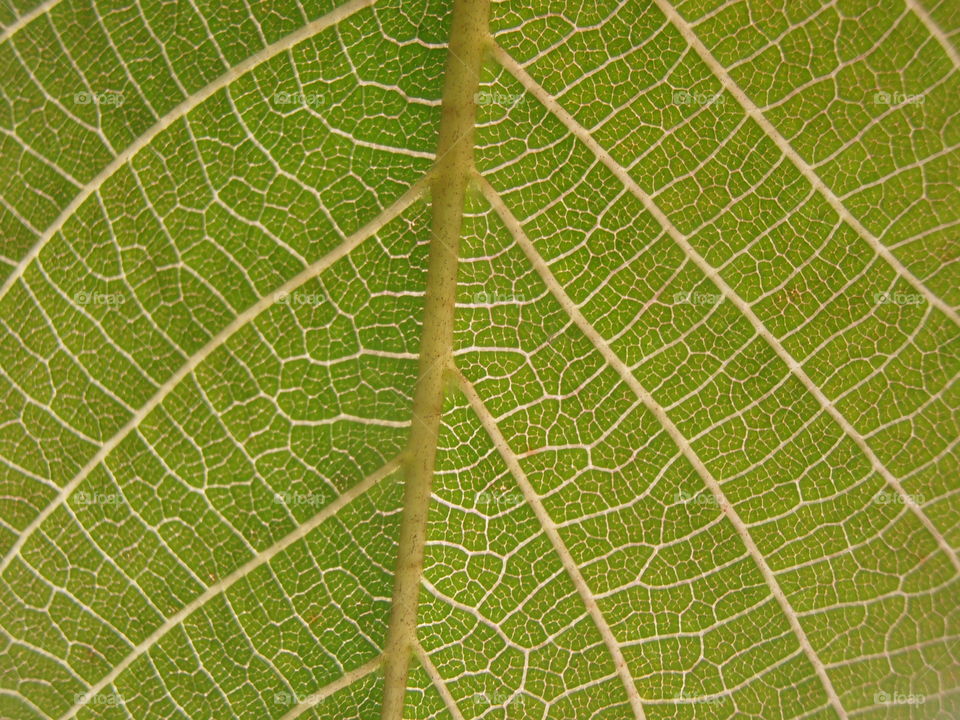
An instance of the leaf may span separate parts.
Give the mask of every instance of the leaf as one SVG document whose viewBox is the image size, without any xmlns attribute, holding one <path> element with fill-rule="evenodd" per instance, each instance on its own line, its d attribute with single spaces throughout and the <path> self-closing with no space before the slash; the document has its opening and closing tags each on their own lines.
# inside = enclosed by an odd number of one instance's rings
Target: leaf
<svg viewBox="0 0 960 720">
<path fill-rule="evenodd" d="M 958 114 L 960 17 L 949 2 L 557 1 L 375 0 L 209 4 L 54 0 L 1 4 L 0 283 L 0 718 L 421 718 L 425 719 L 950 718 L 960 715 L 958 444 Z"/>
</svg>

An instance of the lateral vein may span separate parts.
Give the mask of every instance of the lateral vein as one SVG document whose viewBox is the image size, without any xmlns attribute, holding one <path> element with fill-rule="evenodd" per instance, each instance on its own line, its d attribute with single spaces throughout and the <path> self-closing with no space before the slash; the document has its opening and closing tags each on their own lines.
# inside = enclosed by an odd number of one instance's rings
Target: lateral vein
<svg viewBox="0 0 960 720">
<path fill-rule="evenodd" d="M 366 478 L 344 492 L 316 514 L 275 543 L 211 586 L 175 613 L 139 644 L 121 661 L 82 695 L 89 697 L 96 695 L 109 685 L 138 658 L 148 651 L 171 630 L 214 597 L 223 593 L 238 581 L 305 536 L 351 502 L 398 469 L 400 465 L 400 457 L 391 460 Z M 84 705 L 78 702 L 59 719 L 71 719 Z M 372 662 L 381 662 L 379 657 Z M 361 672 L 359 668 L 352 673 Z M 351 676 L 348 672 L 343 678 Z"/>
<path fill-rule="evenodd" d="M 725 495 L 720 485 L 673 421 L 648 390 L 643 387 L 623 360 L 617 355 L 599 332 L 589 322 L 552 273 L 546 262 L 526 235 L 519 222 L 490 184 L 481 177 L 479 182 L 484 195 L 508 229 L 552 294 L 574 323 L 627 385 L 657 419 L 712 493 L 721 511 L 728 519 L 741 539 L 786 618 L 804 653 L 822 684 L 830 704 L 842 720 L 847 720 L 847 713 L 843 707 L 823 664 L 810 642 L 795 611 L 772 570 L 750 534 L 749 529 Z"/>
<path fill-rule="evenodd" d="M 380 655 L 361 666 L 349 672 L 310 695 L 285 714 L 280 720 L 293 720 L 308 710 L 314 707 L 336 692 L 347 687 L 377 670 L 383 664 L 383 656 Z"/>
<path fill-rule="evenodd" d="M 522 468 L 516 455 L 501 432 L 493 415 L 486 407 L 472 384 L 458 369 L 456 373 L 461 388 L 482 425 L 519 486 L 526 501 L 533 511 L 577 591 L 613 660 L 616 672 L 623 685 L 634 716 L 636 720 L 646 720 L 639 694 L 620 645 L 602 612 L 592 591 L 559 533 L 556 524 L 550 516 Z"/>
<path fill-rule="evenodd" d="M 639 200 L 689 258 L 751 324 L 755 331 L 770 347 L 808 392 L 812 394 L 821 407 L 859 448 L 874 469 L 897 494 L 933 538 L 958 573 L 960 573 L 960 557 L 913 497 L 907 493 L 901 482 L 883 463 L 862 435 L 806 373 L 802 366 L 785 348 L 778 338 L 769 330 L 747 302 L 737 294 L 721 275 L 693 246 L 649 195 L 634 180 L 626 169 L 622 166 L 554 99 L 502 48 L 495 46 L 493 52 L 495 59 L 553 113 L 570 132 L 582 142 L 609 171 Z"/>
<path fill-rule="evenodd" d="M 936 307 L 955 323 L 960 326 L 960 314 L 931 290 L 911 271 L 872 233 L 849 211 L 838 196 L 822 179 L 813 167 L 795 150 L 787 139 L 771 123 L 756 104 L 736 82 L 700 39 L 692 28 L 667 0 L 653 0 L 659 8 L 729 93 L 734 96 L 745 112 L 764 132 L 816 190 L 820 193 L 841 219 L 854 229 L 867 244 L 932 305 Z"/>
<path fill-rule="evenodd" d="M 164 130 L 245 73 L 252 70 L 264 62 L 364 8 L 372 6 L 375 0 L 350 0 L 323 16 L 258 51 L 224 73 L 174 107 L 124 149 L 94 177 L 85 184 L 46 229 L 30 250 L 10 273 L 0 288 L 0 298 L 3 298 L 51 239 L 90 196 Z M 32 20 L 36 12 L 42 12 L 61 0 L 50 0 L 23 17 L 24 21 Z M 13 30 L 20 29 L 18 24 Z"/>
<path fill-rule="evenodd" d="M 465 720 L 465 719 L 447 685 L 429 656 L 421 645 L 415 641 L 415 652 L 422 666 L 426 672 L 449 712 L 454 720 Z"/>
<path fill-rule="evenodd" d="M 421 179 L 389 207 L 334 249 L 237 316 L 161 385 L 154 394 L 98 451 L 67 484 L 61 488 L 58 495 L 36 515 L 20 534 L 0 563 L 1 575 L 32 534 L 43 522 L 130 433 L 137 429 L 144 419 L 188 376 L 207 358 L 237 332 L 258 316 L 280 297 L 293 291 L 322 272 L 407 209 L 424 191 L 426 179 Z"/>
</svg>

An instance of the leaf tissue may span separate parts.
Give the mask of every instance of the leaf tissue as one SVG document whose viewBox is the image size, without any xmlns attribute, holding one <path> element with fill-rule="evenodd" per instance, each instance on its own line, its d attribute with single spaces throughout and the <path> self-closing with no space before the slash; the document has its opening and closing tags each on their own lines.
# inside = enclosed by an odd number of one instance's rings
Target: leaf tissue
<svg viewBox="0 0 960 720">
<path fill-rule="evenodd" d="M 1 720 L 293 720 L 955 720 L 960 710 L 960 14 L 952 0 L 6 0 L 0 7 L 0 712 Z"/>
</svg>

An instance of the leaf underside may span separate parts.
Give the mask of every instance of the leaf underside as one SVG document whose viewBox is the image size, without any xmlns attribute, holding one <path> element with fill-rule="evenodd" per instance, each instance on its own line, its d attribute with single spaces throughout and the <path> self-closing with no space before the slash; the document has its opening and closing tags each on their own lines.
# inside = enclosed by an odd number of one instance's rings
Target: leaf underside
<svg viewBox="0 0 960 720">
<path fill-rule="evenodd" d="M 0 5 L 0 555 L 0 718 L 608 719 L 960 718 L 960 383 L 960 242 L 960 14 L 949 0 L 689 0 L 490 2 L 488 29 L 460 30 L 479 0 L 361 0 L 312 2 L 9 1 Z M 400 619 L 401 576 L 412 583 L 407 621 Z M 422 478 L 423 513 L 409 496 Z"/>
</svg>

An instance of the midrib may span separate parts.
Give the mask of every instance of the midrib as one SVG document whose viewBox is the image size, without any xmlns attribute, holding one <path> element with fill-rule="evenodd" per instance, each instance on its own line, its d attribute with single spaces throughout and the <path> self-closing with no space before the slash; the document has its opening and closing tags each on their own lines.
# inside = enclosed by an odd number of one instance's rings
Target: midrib
<svg viewBox="0 0 960 720">
<path fill-rule="evenodd" d="M 479 88 L 479 76 L 488 38 L 489 0 L 454 0 L 446 65 L 436 163 L 431 182 L 432 216 L 423 327 L 420 347 L 418 379 L 414 394 L 410 437 L 404 460 L 405 490 L 389 628 L 385 652 L 385 682 L 381 720 L 402 720 L 411 657 L 415 647 L 417 610 L 432 478 L 434 471 L 446 375 L 451 364 L 455 299 L 460 237 L 466 188 L 473 171 L 474 132 L 476 109 L 474 97 Z"/>
</svg>

